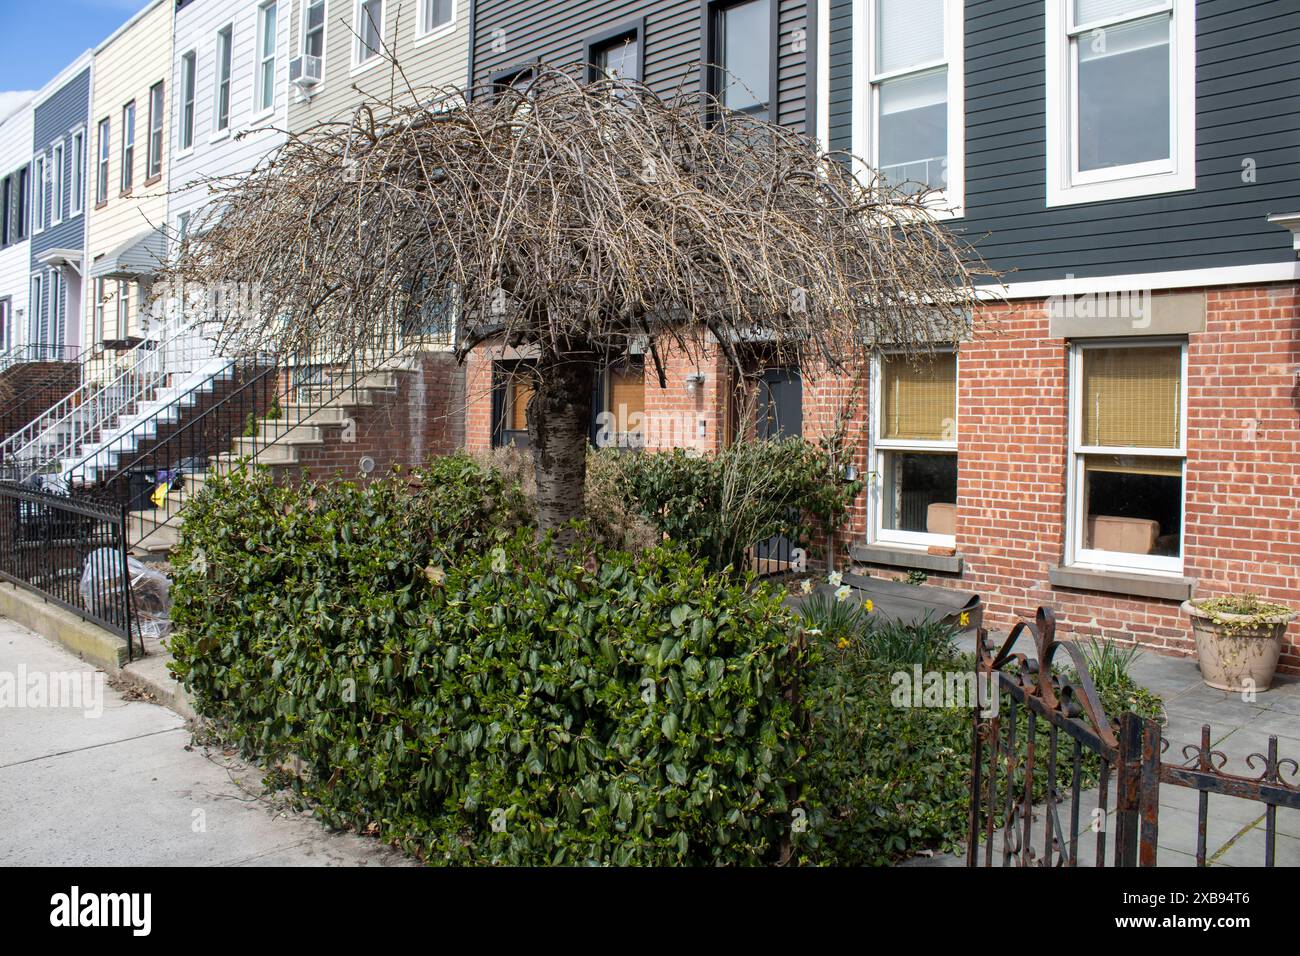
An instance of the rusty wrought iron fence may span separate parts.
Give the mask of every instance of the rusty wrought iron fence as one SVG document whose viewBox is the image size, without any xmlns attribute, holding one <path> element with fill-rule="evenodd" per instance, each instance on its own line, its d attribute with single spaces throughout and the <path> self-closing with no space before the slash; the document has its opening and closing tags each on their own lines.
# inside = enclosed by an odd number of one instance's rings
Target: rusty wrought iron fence
<svg viewBox="0 0 1300 956">
<path fill-rule="evenodd" d="M 1300 809 L 1300 769 L 1295 759 L 1279 756 L 1277 736 L 1270 736 L 1264 752 L 1249 755 L 1245 763 L 1256 775 L 1228 773 L 1226 754 L 1211 748 L 1211 727 L 1202 727 L 1200 744 L 1184 746 L 1181 763 L 1162 759 L 1169 746 L 1158 722 L 1131 712 L 1115 717 L 1106 714 L 1081 652 L 1073 642 L 1056 640 L 1055 614 L 1048 608 L 1040 608 L 1033 623 L 1020 621 L 996 649 L 983 628 L 978 631 L 977 668 L 984 691 L 973 712 L 971 795 L 966 853 L 967 866 L 1107 866 L 1157 866 L 1161 786 L 1184 787 L 1198 792 L 1196 862 L 1205 866 L 1211 794 L 1254 801 L 1264 805 L 1265 837 L 1263 866 L 1275 865 L 1278 808 Z M 1018 640 L 1025 633 L 1033 638 L 1035 655 L 1014 651 Z M 1068 671 L 1056 664 L 1062 648 L 1068 660 Z M 1111 822 L 1112 783 L 1115 805 Z"/>
<path fill-rule="evenodd" d="M 0 482 L 0 577 L 120 636 L 127 642 L 128 660 L 135 656 L 133 603 L 128 565 L 126 511 L 122 507 L 36 490 L 7 482 Z M 144 652 L 143 637 L 138 650 Z"/>
</svg>

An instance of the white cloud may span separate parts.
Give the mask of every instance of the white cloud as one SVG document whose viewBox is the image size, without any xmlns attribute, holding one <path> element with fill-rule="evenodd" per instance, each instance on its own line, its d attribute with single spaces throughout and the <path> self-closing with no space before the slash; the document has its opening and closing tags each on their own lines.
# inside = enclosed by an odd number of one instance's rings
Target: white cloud
<svg viewBox="0 0 1300 956">
<path fill-rule="evenodd" d="M 0 91 L 0 121 L 4 120 L 26 104 L 35 95 L 35 91 Z"/>
</svg>

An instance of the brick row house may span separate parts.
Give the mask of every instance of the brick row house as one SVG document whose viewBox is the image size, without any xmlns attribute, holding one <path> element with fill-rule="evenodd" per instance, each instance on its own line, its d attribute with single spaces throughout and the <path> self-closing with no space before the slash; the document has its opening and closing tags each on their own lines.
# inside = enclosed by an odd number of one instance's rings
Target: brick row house
<svg viewBox="0 0 1300 956">
<path fill-rule="evenodd" d="M 1300 9 L 1288 3 L 1229 0 L 994 0 L 964 4 L 955 0 L 835 0 L 830 4 L 823 136 L 832 148 L 849 149 L 896 179 L 919 180 L 944 191 L 943 211 L 1004 277 L 975 321 L 976 336 L 922 374 L 882 357 L 866 376 L 870 402 L 859 452 L 863 471 L 872 477 L 852 551 L 854 559 L 881 571 L 923 570 L 932 581 L 980 592 L 995 625 L 1049 603 L 1070 631 L 1188 651 L 1191 633 L 1178 605 L 1189 596 L 1248 591 L 1294 606 L 1300 602 L 1300 521 L 1296 493 L 1300 459 L 1300 277 L 1289 217 L 1300 205 L 1300 46 Z M 1292 628 L 1283 666 L 1300 668 L 1299 630 Z M 923 39 L 913 27 L 919 21 L 936 26 Z"/>
</svg>

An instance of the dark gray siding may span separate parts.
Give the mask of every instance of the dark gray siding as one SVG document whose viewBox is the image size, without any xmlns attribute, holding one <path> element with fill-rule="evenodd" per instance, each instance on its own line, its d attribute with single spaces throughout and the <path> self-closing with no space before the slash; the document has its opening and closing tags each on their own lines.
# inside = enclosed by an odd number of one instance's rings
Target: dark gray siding
<svg viewBox="0 0 1300 956">
<path fill-rule="evenodd" d="M 84 222 L 82 213 L 68 219 L 71 203 L 72 134 L 75 130 L 86 127 L 89 105 L 89 68 L 80 73 L 35 107 L 33 155 L 44 152 L 49 157 L 52 146 L 61 141 L 64 145 L 64 180 L 66 184 L 62 223 L 32 235 L 31 244 L 33 268 L 37 268 L 35 259 L 39 253 L 52 248 L 82 249 L 84 239 Z M 47 189 L 47 211 L 52 200 L 51 189 Z M 87 163 L 91 138 L 86 134 Z"/>
<path fill-rule="evenodd" d="M 653 0 L 646 2 L 599 0 L 528 0 L 477 0 L 475 8 L 473 63 L 474 83 L 487 83 L 496 73 L 541 60 L 555 67 L 585 61 L 585 40 L 600 33 L 644 19 L 645 28 L 644 81 L 659 94 L 668 97 L 679 89 L 693 92 L 699 89 L 702 41 L 700 0 Z M 806 0 L 781 0 L 779 11 L 777 116 L 782 124 L 803 129 L 806 120 L 805 97 L 806 60 L 812 47 L 811 38 L 797 50 L 795 30 L 806 29 Z"/>
<path fill-rule="evenodd" d="M 1288 0 L 1197 0 L 1197 185 L 1195 191 L 1046 209 L 1044 4 L 1039 0 L 968 0 L 966 7 L 966 220 L 961 225 L 994 267 L 1010 273 L 1008 281 L 1051 280 L 1070 273 L 1082 277 L 1288 262 L 1294 259 L 1290 233 L 1265 222 L 1268 214 L 1300 210 L 1300 3 Z M 833 147 L 851 148 L 851 1 L 833 0 L 830 116 Z M 1256 162 L 1257 182 L 1242 182 L 1242 160 Z"/>
</svg>

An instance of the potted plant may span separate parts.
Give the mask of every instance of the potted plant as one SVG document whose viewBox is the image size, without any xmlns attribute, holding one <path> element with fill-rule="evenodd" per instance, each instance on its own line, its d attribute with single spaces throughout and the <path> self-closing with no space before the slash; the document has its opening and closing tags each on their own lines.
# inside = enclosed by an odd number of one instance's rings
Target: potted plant
<svg viewBox="0 0 1300 956">
<path fill-rule="evenodd" d="M 1264 602 L 1251 593 L 1183 602 L 1182 609 L 1190 615 L 1203 680 L 1209 686 L 1226 691 L 1267 690 L 1271 684 L 1280 654 L 1283 635 L 1289 623 L 1298 615 L 1285 605 Z"/>
</svg>

